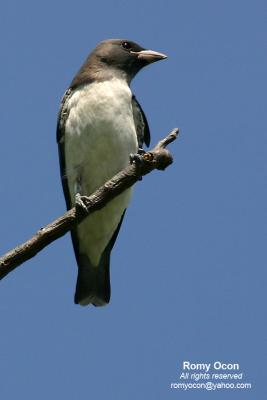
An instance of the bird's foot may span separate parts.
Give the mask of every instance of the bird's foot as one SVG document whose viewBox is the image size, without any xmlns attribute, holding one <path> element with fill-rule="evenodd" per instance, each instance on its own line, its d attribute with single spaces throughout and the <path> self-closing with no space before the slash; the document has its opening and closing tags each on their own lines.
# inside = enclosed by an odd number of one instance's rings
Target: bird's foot
<svg viewBox="0 0 267 400">
<path fill-rule="evenodd" d="M 139 146 L 137 153 L 131 154 L 130 155 L 130 163 L 132 164 L 134 163 L 139 164 L 143 161 L 142 157 L 145 153 L 146 154 L 145 150 L 140 147 Z"/>
<path fill-rule="evenodd" d="M 137 164 L 141 164 L 143 160 L 143 156 L 147 153 L 146 152 L 144 149 L 140 148 L 139 147 L 137 153 L 134 153 L 130 154 L 130 162 L 131 164 L 135 163 Z"/>
<path fill-rule="evenodd" d="M 89 212 L 85 202 L 84 203 L 84 199 L 86 199 L 86 196 L 83 196 L 79 193 L 78 192 L 75 196 L 75 207 L 83 211 L 84 213 L 89 214 Z"/>
<path fill-rule="evenodd" d="M 135 163 L 140 165 L 143 161 L 153 162 L 153 155 L 151 152 L 147 152 L 141 148 L 139 148 L 138 151 L 138 153 L 132 154 L 130 154 L 130 162 L 131 164 Z"/>
<path fill-rule="evenodd" d="M 130 159 L 130 164 L 134 164 L 133 163 L 137 164 L 141 164 L 143 160 L 142 157 L 143 156 L 137 153 L 131 153 L 129 157 Z"/>
<path fill-rule="evenodd" d="M 130 164 L 132 164 L 134 163 L 138 165 L 141 165 L 144 161 L 146 159 L 145 156 L 147 154 L 146 151 L 141 148 L 138 148 L 138 152 L 133 154 L 130 154 Z M 141 182 L 142 178 L 142 177 L 140 177 L 139 179 Z"/>
<path fill-rule="evenodd" d="M 147 152 L 142 148 L 138 148 L 138 153 L 139 155 L 143 155 Z"/>
<path fill-rule="evenodd" d="M 129 157 L 130 159 L 130 164 L 133 164 L 134 163 L 138 165 L 141 165 L 142 161 L 143 163 L 143 158 L 141 157 L 143 157 L 139 152 L 137 153 L 131 153 Z M 142 177 L 141 177 L 137 180 L 142 180 Z"/>
</svg>

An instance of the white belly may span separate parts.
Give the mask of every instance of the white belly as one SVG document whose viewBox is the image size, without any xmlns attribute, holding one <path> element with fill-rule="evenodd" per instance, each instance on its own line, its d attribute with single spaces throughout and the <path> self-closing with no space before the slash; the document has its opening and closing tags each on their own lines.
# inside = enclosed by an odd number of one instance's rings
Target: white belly
<svg viewBox="0 0 267 400">
<path fill-rule="evenodd" d="M 137 152 L 138 146 L 136 132 L 133 119 L 131 98 L 132 94 L 126 82 L 113 80 L 87 85 L 75 91 L 69 100 L 69 114 L 65 128 L 65 149 L 66 171 L 72 203 L 74 205 L 75 195 L 78 191 L 83 195 L 89 195 L 129 163 L 129 154 Z M 102 210 L 96 212 L 90 216 L 78 226 L 79 248 L 81 252 L 88 255 L 92 264 L 97 266 L 104 249 L 109 242 L 119 223 L 123 212 L 129 203 L 131 192 L 131 188 L 112 201 Z"/>
</svg>

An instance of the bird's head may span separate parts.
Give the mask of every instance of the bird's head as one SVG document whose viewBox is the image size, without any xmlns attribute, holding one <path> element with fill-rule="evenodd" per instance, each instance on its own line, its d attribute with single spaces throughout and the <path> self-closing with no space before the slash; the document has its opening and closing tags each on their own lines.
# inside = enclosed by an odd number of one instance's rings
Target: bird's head
<svg viewBox="0 0 267 400">
<path fill-rule="evenodd" d="M 165 59 L 168 57 L 161 53 L 154 51 L 145 49 L 136 43 L 132 41 L 124 39 L 110 39 L 102 42 L 95 48 L 89 56 L 79 72 L 79 74 L 96 76 L 100 79 L 106 79 L 110 76 L 117 76 L 124 77 L 129 84 L 134 76 L 144 67 L 154 62 Z"/>
</svg>

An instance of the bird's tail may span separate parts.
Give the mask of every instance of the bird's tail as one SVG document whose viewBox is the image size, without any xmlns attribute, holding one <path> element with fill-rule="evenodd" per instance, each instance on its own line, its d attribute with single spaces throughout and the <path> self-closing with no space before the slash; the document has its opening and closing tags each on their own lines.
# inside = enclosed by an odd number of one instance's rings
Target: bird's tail
<svg viewBox="0 0 267 400">
<path fill-rule="evenodd" d="M 72 239 L 74 244 L 75 254 L 78 266 L 78 275 L 76 287 L 76 291 L 74 300 L 76 304 L 85 305 L 92 304 L 96 306 L 103 306 L 109 303 L 111 294 L 110 281 L 110 254 L 118 235 L 125 213 L 125 209 L 117 228 L 102 255 L 98 266 L 96 267 L 92 265 L 88 256 L 79 252 L 79 248 L 76 244 L 77 242 L 75 229 L 72 232 Z"/>
<path fill-rule="evenodd" d="M 74 300 L 76 304 L 79 304 L 84 306 L 91 303 L 96 306 L 103 306 L 109 303 L 110 299 L 110 285 L 109 262 L 109 253 L 107 257 L 104 251 L 103 257 L 102 255 L 99 265 L 96 267 L 92 265 L 89 259 L 86 255 L 82 254 L 79 255 L 78 266 L 78 273 L 75 296 Z"/>
</svg>

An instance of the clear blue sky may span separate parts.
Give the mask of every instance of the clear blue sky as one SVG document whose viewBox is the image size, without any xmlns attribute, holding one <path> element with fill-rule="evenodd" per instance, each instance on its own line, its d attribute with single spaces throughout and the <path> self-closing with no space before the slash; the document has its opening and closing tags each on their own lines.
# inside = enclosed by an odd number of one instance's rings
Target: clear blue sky
<svg viewBox="0 0 267 400">
<path fill-rule="evenodd" d="M 1 131 L 0 163 L 1 179 L 1 253 L 6 252 L 66 210 L 60 182 L 55 131 L 60 98 L 85 57 L 98 42 L 106 38 L 130 38 L 149 48 L 168 54 L 169 58 L 142 71 L 134 80 L 133 89 L 147 115 L 154 143 L 174 127 L 180 126 L 181 138 L 171 146 L 175 161 L 167 171 L 152 174 L 138 184 L 112 257 L 112 297 L 110 305 L 102 309 L 74 306 L 73 299 L 76 277 L 76 265 L 69 235 L 55 242 L 0 283 L 1 344 L 0 349 L 0 397 L 5 400 L 90 399 L 130 400 L 165 399 L 262 399 L 266 397 L 266 236 L 267 173 L 266 162 L 267 24 L 266 1 L 187 1 L 99 1 L 9 1 L 0 3 L 1 73 L 0 77 Z M 177 382 L 183 360 L 201 363 L 217 361 L 239 363 L 244 375 L 243 382 L 252 382 L 252 390 L 220 391 L 212 394 L 198 390 L 184 392 L 170 389 L 170 382 Z"/>
</svg>

